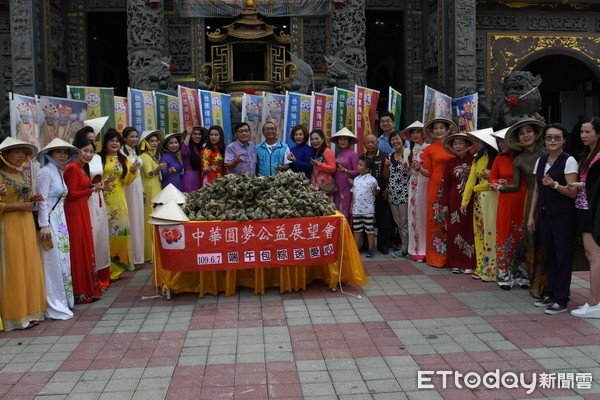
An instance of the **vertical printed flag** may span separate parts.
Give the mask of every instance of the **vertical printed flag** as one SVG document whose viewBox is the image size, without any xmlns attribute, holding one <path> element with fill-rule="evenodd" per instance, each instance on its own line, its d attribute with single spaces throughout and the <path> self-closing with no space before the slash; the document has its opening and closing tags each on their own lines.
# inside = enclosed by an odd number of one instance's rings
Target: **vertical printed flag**
<svg viewBox="0 0 600 400">
<path fill-rule="evenodd" d="M 316 129 L 322 129 L 327 139 L 331 138 L 332 130 L 333 106 L 333 96 L 319 93 L 313 93 L 313 102 L 311 112 L 311 130 Z"/>
<path fill-rule="evenodd" d="M 425 123 L 431 119 L 436 118 L 445 118 L 452 119 L 452 98 L 447 95 L 425 85 L 424 95 L 423 112 L 423 123 Z"/>
<path fill-rule="evenodd" d="M 152 91 L 148 91 L 128 88 L 128 101 L 130 112 L 130 120 L 133 127 L 140 133 L 147 130 L 156 130 L 157 128 L 154 98 Z"/>
<path fill-rule="evenodd" d="M 183 131 L 180 125 L 180 121 L 179 98 L 177 97 L 162 93 L 156 92 L 155 95 L 155 101 L 157 113 L 157 128 L 166 134 L 179 132 Z"/>
<path fill-rule="evenodd" d="M 470 95 L 456 99 L 456 108 L 458 120 L 459 132 L 469 132 L 473 131 L 477 129 L 478 96 L 479 94 L 475 93 Z"/>
<path fill-rule="evenodd" d="M 200 90 L 199 93 L 202 112 L 201 114 L 202 122 L 202 126 L 208 128 L 213 125 L 217 125 L 222 127 L 225 135 L 224 139 L 226 144 L 231 143 L 232 139 L 231 119 L 230 110 L 230 95 L 210 91 Z"/>
<path fill-rule="evenodd" d="M 358 154 L 362 155 L 364 151 L 364 136 L 375 133 L 375 127 L 377 107 L 380 91 L 359 86 L 355 86 L 356 102 L 355 125 L 355 134 L 358 139 Z"/>
<path fill-rule="evenodd" d="M 355 99 L 355 93 L 345 89 L 335 88 L 334 91 L 333 126 L 332 133 L 334 133 L 345 127 L 354 133 L 355 107 L 356 104 Z"/>
<path fill-rule="evenodd" d="M 201 109 L 197 89 L 186 88 L 182 86 L 178 86 L 179 108 L 180 120 L 180 124 L 182 131 L 191 126 L 201 126 Z"/>
<path fill-rule="evenodd" d="M 115 129 L 120 133 L 122 133 L 123 129 L 129 125 L 129 118 L 128 101 L 127 97 L 115 96 L 114 99 L 114 107 Z"/>
<path fill-rule="evenodd" d="M 294 126 L 299 125 L 303 125 L 310 129 L 311 122 L 312 96 L 293 92 L 287 92 L 287 99 L 284 118 L 285 132 L 289 133 Z M 286 135 L 285 142 L 293 147 L 295 145 L 290 136 Z"/>
<path fill-rule="evenodd" d="M 402 105 L 402 94 L 391 87 L 389 87 L 388 100 L 388 110 L 394 117 L 395 124 L 394 129 L 396 130 L 400 130 Z"/>
<path fill-rule="evenodd" d="M 114 110 L 114 88 L 71 86 L 67 86 L 67 95 L 69 99 L 82 100 L 86 102 L 87 106 L 87 114 L 86 119 L 91 119 L 105 116 L 109 117 L 102 131 L 104 132 L 107 128 L 115 127 Z"/>
<path fill-rule="evenodd" d="M 87 117 L 87 104 L 83 101 L 71 100 L 63 98 L 41 96 L 38 108 L 42 111 L 43 117 L 41 124 L 42 146 L 44 146 L 55 138 L 59 138 L 71 143 L 74 138 L 77 131 L 83 127 L 83 122 Z"/>
<path fill-rule="evenodd" d="M 257 144 L 262 141 L 261 129 L 262 127 L 262 116 L 263 102 L 264 98 L 261 96 L 244 93 L 242 99 L 242 113 L 241 120 L 250 126 L 251 134 L 251 141 Z"/>
<path fill-rule="evenodd" d="M 279 140 L 285 141 L 286 136 L 291 132 L 285 129 L 284 119 L 286 100 L 286 95 L 268 93 L 264 100 L 264 105 L 262 115 L 262 123 L 273 122 L 277 128 L 277 132 Z"/>
</svg>

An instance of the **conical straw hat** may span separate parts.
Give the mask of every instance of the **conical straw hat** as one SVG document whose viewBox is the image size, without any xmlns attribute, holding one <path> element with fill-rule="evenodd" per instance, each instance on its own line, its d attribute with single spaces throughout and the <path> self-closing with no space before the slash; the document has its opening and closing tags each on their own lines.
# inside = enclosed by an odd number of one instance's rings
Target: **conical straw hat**
<svg viewBox="0 0 600 400">
<path fill-rule="evenodd" d="M 350 145 L 357 144 L 358 140 L 354 133 L 349 130 L 348 128 L 344 127 L 341 129 L 333 135 L 332 135 L 330 140 L 335 143 L 338 138 L 343 137 L 347 137 L 350 141 Z"/>
<path fill-rule="evenodd" d="M 480 140 L 492 147 L 496 150 L 498 150 L 498 146 L 496 140 L 492 135 L 494 132 L 492 128 L 484 128 L 486 129 L 474 130 L 476 131 L 466 132 L 466 133 L 470 138 Z"/>
<path fill-rule="evenodd" d="M 105 117 L 93 118 L 95 119 L 84 120 L 83 125 L 85 126 L 89 126 L 93 128 L 95 134 L 98 135 L 103 127 L 106 123 L 109 118 L 108 116 L 103 116 Z"/>
<path fill-rule="evenodd" d="M 24 148 L 30 152 L 30 156 L 33 157 L 38 153 L 38 148 L 34 145 L 21 140 L 10 137 L 6 137 L 0 145 L 0 153 L 7 150 L 15 148 Z"/>
<path fill-rule="evenodd" d="M 66 149 L 71 153 L 69 158 L 73 158 L 74 156 L 78 157 L 81 153 L 80 149 L 77 148 L 71 144 L 59 138 L 55 138 L 49 143 L 38 153 L 36 157 L 39 162 L 43 164 L 44 155 L 49 153 L 50 151 L 60 149 Z"/>
<path fill-rule="evenodd" d="M 154 219 L 169 221 L 174 222 L 189 222 L 189 219 L 181 208 L 174 200 L 170 200 L 170 201 L 149 215 Z"/>
<path fill-rule="evenodd" d="M 184 204 L 186 200 L 186 195 L 178 189 L 171 183 L 170 183 L 160 192 L 153 198 L 150 200 L 154 203 L 159 204 L 167 204 L 170 200 L 174 200 L 176 204 Z"/>
<path fill-rule="evenodd" d="M 511 149 L 521 151 L 523 150 L 523 146 L 519 144 L 518 136 L 518 132 L 521 127 L 525 125 L 531 125 L 537 132 L 535 140 L 537 142 L 541 142 L 542 138 L 542 132 L 545 126 L 545 123 L 541 121 L 533 119 L 527 119 L 518 122 L 509 127 L 507 132 L 505 136 L 505 139 Z"/>
<path fill-rule="evenodd" d="M 424 125 L 421 121 L 417 120 L 418 121 L 415 121 L 411 124 L 401 131 L 401 136 L 406 139 L 410 141 L 410 134 L 413 130 L 424 127 Z"/>
<path fill-rule="evenodd" d="M 458 156 L 458 155 L 454 150 L 452 147 L 451 142 L 456 138 L 461 138 L 465 139 L 467 143 L 467 147 L 468 147 L 473 144 L 473 139 L 470 138 L 467 134 L 463 133 L 455 133 L 449 135 L 444 138 L 443 142 L 443 146 L 445 150 L 445 151 L 454 156 Z"/>
<path fill-rule="evenodd" d="M 492 133 L 491 135 L 496 138 L 503 140 L 505 140 L 506 136 L 506 134 L 510 128 L 506 128 Z"/>
<path fill-rule="evenodd" d="M 424 130 L 426 135 L 431 139 L 434 140 L 438 140 L 434 137 L 432 132 L 433 126 L 436 122 L 441 122 L 446 125 L 450 126 L 450 130 L 449 134 L 452 134 L 458 132 L 458 127 L 456 123 L 450 119 L 444 118 L 438 117 L 440 118 L 435 118 L 428 121 L 424 124 Z"/>
</svg>

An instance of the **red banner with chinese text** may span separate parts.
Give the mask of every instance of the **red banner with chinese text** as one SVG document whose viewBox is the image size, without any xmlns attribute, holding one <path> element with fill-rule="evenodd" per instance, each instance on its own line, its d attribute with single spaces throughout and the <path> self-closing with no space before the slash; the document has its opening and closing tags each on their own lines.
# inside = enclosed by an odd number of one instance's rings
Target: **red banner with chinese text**
<svg viewBox="0 0 600 400">
<path fill-rule="evenodd" d="M 286 266 L 313 265 L 337 262 L 339 232 L 342 228 L 341 215 L 322 217 L 262 220 L 241 222 L 229 221 L 193 222 L 176 225 L 163 225 L 155 226 L 159 240 L 157 244 L 163 268 L 167 270 L 184 271 L 200 271 L 263 268 Z"/>
</svg>

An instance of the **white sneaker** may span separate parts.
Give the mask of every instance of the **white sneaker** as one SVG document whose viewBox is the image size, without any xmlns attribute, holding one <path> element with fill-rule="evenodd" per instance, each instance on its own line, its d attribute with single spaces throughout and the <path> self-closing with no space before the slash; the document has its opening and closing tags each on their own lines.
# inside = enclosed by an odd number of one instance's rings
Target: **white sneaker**
<svg viewBox="0 0 600 400">
<path fill-rule="evenodd" d="M 595 306 L 588 306 L 587 310 L 584 312 L 577 315 L 576 316 L 583 318 L 589 318 L 600 319 L 600 304 L 599 304 Z"/>
<path fill-rule="evenodd" d="M 462 269 L 462 273 L 467 274 L 472 274 L 474 270 L 475 269 L 464 269 L 463 271 Z"/>
<path fill-rule="evenodd" d="M 587 312 L 589 305 L 590 304 L 586 303 L 585 304 L 571 311 L 571 315 L 578 317 L 579 317 Z"/>
</svg>

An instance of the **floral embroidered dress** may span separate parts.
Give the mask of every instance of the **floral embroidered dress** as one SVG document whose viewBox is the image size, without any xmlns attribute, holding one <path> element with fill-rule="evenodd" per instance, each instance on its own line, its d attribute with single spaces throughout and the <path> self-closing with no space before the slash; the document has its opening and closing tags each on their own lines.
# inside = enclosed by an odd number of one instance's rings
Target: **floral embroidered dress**
<svg viewBox="0 0 600 400">
<path fill-rule="evenodd" d="M 154 174 L 158 166 L 158 160 L 152 152 L 151 150 L 146 150 L 140 156 L 143 162 L 140 172 L 141 173 L 144 193 L 144 257 L 145 261 L 151 261 L 153 256 L 153 226 L 147 222 L 150 218 L 149 214 L 154 211 L 153 207 L 152 200 L 162 189 L 160 178 L 160 174 Z"/>
<path fill-rule="evenodd" d="M 444 207 L 448 206 L 447 245 L 447 259 L 446 263 L 449 268 L 470 269 L 475 268 L 475 251 L 473 225 L 473 205 L 472 200 L 468 205 L 466 215 L 463 215 L 460 211 L 464 190 L 470 173 L 473 160 L 473 155 L 467 155 L 461 158 L 457 156 L 448 161 L 445 168 L 443 196 L 442 203 Z"/>
<path fill-rule="evenodd" d="M 71 269 L 75 304 L 91 303 L 93 297 L 101 296 L 102 294 L 95 264 L 94 241 L 92 231 L 93 227 L 88 206 L 88 199 L 92 194 L 93 190 L 90 186 L 90 179 L 85 173 L 82 167 L 73 161 L 65 170 L 63 177 L 68 189 L 68 193 L 65 202 L 65 214 L 69 233 Z"/>
<path fill-rule="evenodd" d="M 475 273 L 483 279 L 487 281 L 496 281 L 497 272 L 496 255 L 496 221 L 498 201 L 498 193 L 490 190 L 489 177 L 490 171 L 487 167 L 489 159 L 487 153 L 484 153 L 474 161 L 471 170 L 463 195 L 462 202 L 463 205 L 468 205 L 473 197 L 473 224 L 477 264 Z"/>
<path fill-rule="evenodd" d="M 414 260 L 425 259 L 426 241 L 426 230 L 427 208 L 424 204 L 427 204 L 427 186 L 430 179 L 421 174 L 418 170 L 411 168 L 410 175 L 408 201 L 408 252 Z M 416 163 L 423 167 L 423 151 L 430 144 L 424 143 L 421 145 L 415 143 L 413 150 L 413 155 L 411 164 Z"/>
<path fill-rule="evenodd" d="M 10 203 L 23 203 L 28 201 L 31 193 L 30 186 L 24 174 L 8 175 L 0 172 L 0 184 L 5 184 L 8 194 L 0 199 L 0 314 L 5 330 L 22 329 L 28 326 L 30 321 L 43 320 L 46 307 L 46 300 L 44 288 L 44 279 L 35 226 L 32 213 L 22 211 L 4 212 L 5 204 Z"/>
<path fill-rule="evenodd" d="M 110 252 L 107 209 L 103 191 L 95 191 L 88 197 L 88 205 L 92 227 L 93 240 L 95 259 L 95 266 L 101 286 L 106 287 L 110 286 L 110 274 L 109 270 L 110 262 Z M 89 165 L 90 179 L 93 184 L 99 183 L 102 179 L 104 170 L 101 157 L 96 153 Z"/>
<path fill-rule="evenodd" d="M 52 319 L 65 320 L 73 317 L 73 312 L 69 309 L 74 306 L 74 298 L 71 271 L 69 235 L 66 222 L 64 203 L 67 193 L 67 187 L 63 179 L 61 172 L 55 164 L 48 162 L 38 173 L 36 183 L 37 193 L 41 194 L 45 200 L 38 203 L 38 222 L 40 227 L 48 227 L 50 230 L 53 247 L 47 250 L 41 249 L 42 261 L 44 270 L 46 297 L 46 315 Z"/>
<path fill-rule="evenodd" d="M 445 151 L 441 142 L 435 142 L 423 149 L 423 168 L 430 172 L 430 175 L 427 187 L 427 197 L 426 210 L 427 214 L 426 225 L 426 261 L 428 265 L 439 267 L 444 267 L 446 263 L 446 233 L 447 227 L 446 220 L 446 216 L 442 211 L 443 182 L 446 163 L 455 157 Z"/>
<path fill-rule="evenodd" d="M 219 151 L 218 147 L 215 149 L 218 151 L 212 151 L 206 146 L 201 152 L 200 158 L 201 160 L 201 170 L 210 167 L 214 167 L 216 171 L 203 174 L 202 180 L 202 184 L 211 183 L 215 178 L 224 176 L 225 172 L 224 161 L 224 157 Z"/>
<path fill-rule="evenodd" d="M 109 238 L 111 254 L 110 276 L 112 280 L 118 279 L 122 272 L 134 269 L 133 247 L 129 222 L 128 210 L 124 186 L 132 183 L 135 179 L 137 175 L 137 171 L 133 173 L 129 172 L 130 164 L 127 159 L 127 165 L 128 171 L 124 178 L 122 174 L 123 167 L 119 161 L 117 156 L 111 156 L 107 155 L 104 167 L 104 174 L 103 178 L 106 179 L 113 171 L 118 177 L 105 188 L 105 197 L 108 214 L 109 230 Z"/>
<path fill-rule="evenodd" d="M 499 192 L 496 223 L 496 243 L 497 253 L 496 260 L 498 272 L 497 277 L 497 282 L 510 283 L 515 279 L 522 279 L 527 277 L 527 271 L 524 264 L 517 262 L 517 251 L 523 235 L 524 208 L 527 192 L 527 188 L 524 180 L 522 180 L 520 190 L 516 192 Z M 513 153 L 499 154 L 494 161 L 490 174 L 489 182 L 498 183 L 503 178 L 509 185 L 513 185 L 513 161 L 515 157 Z M 488 273 L 480 276 L 485 280 Z"/>
<path fill-rule="evenodd" d="M 340 165 L 348 171 L 347 173 L 336 170 L 334 176 L 334 181 L 339 191 L 333 195 L 333 201 L 337 209 L 343 214 L 344 214 L 350 225 L 352 225 L 352 214 L 351 210 L 352 198 L 352 194 L 351 190 L 352 186 L 348 183 L 348 179 L 354 179 L 358 174 L 357 166 L 358 164 L 358 155 L 353 149 L 345 149 L 336 154 L 336 164 Z"/>
</svg>

